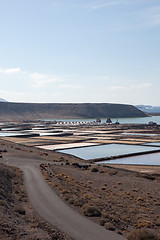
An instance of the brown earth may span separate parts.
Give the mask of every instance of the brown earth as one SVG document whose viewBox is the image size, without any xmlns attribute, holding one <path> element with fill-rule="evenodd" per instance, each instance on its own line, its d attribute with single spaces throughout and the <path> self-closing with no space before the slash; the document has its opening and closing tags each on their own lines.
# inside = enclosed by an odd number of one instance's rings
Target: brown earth
<svg viewBox="0 0 160 240">
<path fill-rule="evenodd" d="M 137 168 L 133 171 L 118 169 L 117 167 L 87 166 L 82 167 L 80 159 L 52 151 L 48 151 L 18 144 L 3 140 L 0 140 L 0 149 L 7 152 L 2 152 L 2 155 L 17 156 L 37 157 L 37 159 L 43 159 L 45 163 L 49 161 L 60 162 L 64 165 L 56 166 L 42 165 L 41 169 L 43 174 L 46 178 L 47 183 L 56 191 L 59 196 L 76 210 L 108 229 L 110 229 L 124 235 L 135 229 L 146 228 L 158 234 L 160 225 L 160 167 L 154 168 L 154 173 L 138 173 Z M 0 182 L 1 186 L 0 199 L 0 217 L 5 220 L 0 223 L 0 239 L 71 239 L 41 219 L 32 208 L 27 198 L 23 181 L 22 173 L 19 169 L 7 167 L 1 164 L 0 167 Z M 152 165 L 148 171 L 153 170 Z"/>
<path fill-rule="evenodd" d="M 62 198 L 65 201 L 75 209 L 90 218 L 94 221 L 108 229 L 112 230 L 125 235 L 134 229 L 147 228 L 159 234 L 160 218 L 160 176 L 159 167 L 157 169 L 159 173 L 156 174 L 150 174 L 134 172 L 107 166 L 92 166 L 73 164 L 69 165 L 55 166 L 46 165 L 42 166 L 42 172 L 48 183 Z"/>
<path fill-rule="evenodd" d="M 23 174 L 20 169 L 13 167 L 5 166 L 4 164 L 0 164 L 0 219 L 1 217 L 0 226 L 0 239 L 7 240 L 16 240 L 20 239 L 29 240 L 49 240 L 53 239 L 62 240 L 71 240 L 71 238 L 66 236 L 66 235 L 55 228 L 39 217 L 32 207 L 27 196 L 25 188 L 23 181 Z M 18 148 L 3 141 L 0 146 L 1 151 L 8 151 L 2 153 L 2 155 L 7 155 L 5 154 L 19 156 L 20 154 Z M 28 152 L 27 155 L 32 153 Z M 22 151 L 27 151 L 23 149 Z"/>
</svg>

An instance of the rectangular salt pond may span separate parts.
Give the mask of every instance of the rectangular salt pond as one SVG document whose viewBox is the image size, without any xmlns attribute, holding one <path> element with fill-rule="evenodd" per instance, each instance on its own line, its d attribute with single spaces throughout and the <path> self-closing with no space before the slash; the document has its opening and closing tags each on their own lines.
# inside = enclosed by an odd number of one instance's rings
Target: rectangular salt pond
<svg viewBox="0 0 160 240">
<path fill-rule="evenodd" d="M 25 137 L 25 134 L 24 133 L 20 133 L 6 132 L 0 132 L 0 137 L 9 137 L 20 136 L 24 135 Z"/>
<path fill-rule="evenodd" d="M 135 153 L 146 152 L 157 150 L 159 149 L 160 151 L 160 148 L 156 147 L 144 146 L 133 145 L 121 144 L 106 144 L 104 145 L 94 146 L 90 147 L 74 148 L 66 150 L 61 150 L 57 152 L 59 152 L 69 154 L 76 156 L 85 160 L 96 159 L 97 159 L 114 156 L 129 154 Z"/>
<path fill-rule="evenodd" d="M 153 142 L 151 143 L 144 143 L 143 145 L 151 146 L 155 146 L 160 147 L 160 142 Z"/>
<path fill-rule="evenodd" d="M 136 165 L 151 165 L 160 166 L 160 153 L 151 153 L 153 154 L 148 154 L 137 156 L 123 158 L 112 160 L 100 162 L 97 163 L 99 164 L 119 164 Z"/>
<path fill-rule="evenodd" d="M 69 149 L 71 150 L 71 148 L 76 148 L 77 150 L 77 148 L 90 146 L 97 145 L 96 143 L 91 143 L 83 142 L 85 143 L 81 142 L 83 143 L 72 143 L 62 144 L 52 145 L 36 146 L 36 147 L 49 150 L 66 149 L 70 148 Z M 59 150 L 59 152 L 63 152 L 60 150 Z"/>
</svg>

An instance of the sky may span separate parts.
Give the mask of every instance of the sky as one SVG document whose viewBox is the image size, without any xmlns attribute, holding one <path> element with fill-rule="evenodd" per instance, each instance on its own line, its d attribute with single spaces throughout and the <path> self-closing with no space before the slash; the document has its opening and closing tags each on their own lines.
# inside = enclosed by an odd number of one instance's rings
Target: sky
<svg viewBox="0 0 160 240">
<path fill-rule="evenodd" d="M 54 103 L 58 102 L 67 103 L 114 103 L 131 104 L 135 105 L 144 104 L 156 106 L 160 106 L 160 96 L 159 92 L 160 86 L 160 0 L 13 0 L 0 0 L 0 97 L 12 102 L 25 102 Z"/>
</svg>

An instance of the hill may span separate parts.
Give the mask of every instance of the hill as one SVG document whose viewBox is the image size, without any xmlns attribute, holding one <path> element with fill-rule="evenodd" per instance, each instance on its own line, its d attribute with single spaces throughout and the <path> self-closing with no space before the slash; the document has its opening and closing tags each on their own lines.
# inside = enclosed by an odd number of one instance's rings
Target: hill
<svg viewBox="0 0 160 240">
<path fill-rule="evenodd" d="M 0 102 L 7 102 L 5 99 L 1 98 L 0 97 Z"/>
<path fill-rule="evenodd" d="M 18 103 L 4 102 L 0 102 L 0 120 L 22 120 L 41 119 L 45 119 L 70 118 L 105 118 L 138 117 L 144 117 L 147 115 L 135 107 L 131 105 L 120 104 L 100 103 L 44 103 L 46 104 L 38 103 Z"/>
<path fill-rule="evenodd" d="M 136 107 L 140 110 L 148 114 L 152 114 L 155 115 L 153 114 L 158 115 L 156 114 L 160 115 L 160 106 L 156 106 L 144 105 L 136 105 L 138 106 L 134 106 Z"/>
</svg>

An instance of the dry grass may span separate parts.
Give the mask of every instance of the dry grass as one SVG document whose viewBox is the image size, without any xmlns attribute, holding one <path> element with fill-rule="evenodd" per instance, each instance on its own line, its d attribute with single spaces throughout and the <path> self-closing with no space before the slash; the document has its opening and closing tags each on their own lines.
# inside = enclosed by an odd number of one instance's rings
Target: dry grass
<svg viewBox="0 0 160 240">
<path fill-rule="evenodd" d="M 160 240 L 160 239 L 157 235 L 152 232 L 149 231 L 145 229 L 142 229 L 138 230 L 133 230 L 129 235 L 128 233 L 127 239 L 130 240 Z"/>
<path fill-rule="evenodd" d="M 158 230 L 160 222 L 159 218 L 160 208 L 160 196 L 156 193 L 160 190 L 159 183 L 159 178 L 152 180 L 140 174 L 116 169 L 109 167 L 96 166 L 97 171 L 92 171 L 93 167 L 89 166 L 84 168 L 79 164 L 72 164 L 74 165 L 53 166 L 48 166 L 44 169 L 42 169 L 42 173 L 46 175 L 47 173 L 47 179 L 52 175 L 51 181 L 54 189 L 57 193 L 75 209 L 106 228 L 115 231 L 120 234 L 124 233 L 124 235 L 134 229 L 148 228 L 158 233 Z"/>
</svg>

